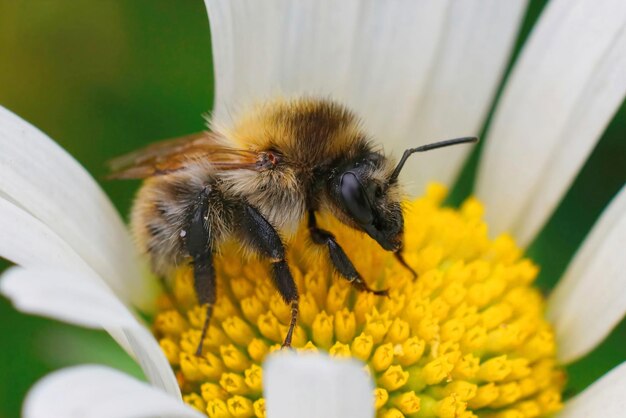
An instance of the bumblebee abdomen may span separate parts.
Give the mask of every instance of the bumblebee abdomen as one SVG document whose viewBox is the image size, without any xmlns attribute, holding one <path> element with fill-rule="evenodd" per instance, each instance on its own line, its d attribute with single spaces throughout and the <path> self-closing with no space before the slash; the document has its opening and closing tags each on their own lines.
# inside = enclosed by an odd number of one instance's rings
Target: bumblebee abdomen
<svg viewBox="0 0 626 418">
<path fill-rule="evenodd" d="M 160 275 L 166 276 L 178 265 L 186 261 L 189 255 L 186 249 L 185 242 L 190 213 L 198 197 L 206 190 L 208 197 L 208 209 L 205 221 L 210 234 L 211 245 L 217 246 L 230 236 L 235 216 L 236 204 L 224 194 L 220 181 L 207 167 L 192 167 L 184 171 L 146 180 L 139 191 L 131 213 L 131 229 L 139 249 L 149 257 L 153 271 Z"/>
</svg>

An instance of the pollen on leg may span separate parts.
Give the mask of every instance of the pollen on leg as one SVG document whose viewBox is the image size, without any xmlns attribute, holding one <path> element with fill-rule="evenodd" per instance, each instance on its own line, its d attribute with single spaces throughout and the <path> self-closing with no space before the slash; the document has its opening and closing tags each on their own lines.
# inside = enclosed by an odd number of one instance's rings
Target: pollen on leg
<svg viewBox="0 0 626 418">
<path fill-rule="evenodd" d="M 320 225 L 333 233 L 371 289 L 390 289 L 389 298 L 358 291 L 336 275 L 324 253 L 308 246 L 305 226 L 289 244 L 287 257 L 300 293 L 298 322 L 293 334 L 292 346 L 301 351 L 323 351 L 338 357 L 353 357 L 365 363 L 375 382 L 374 401 L 378 417 L 548 417 L 560 408 L 565 373 L 556 366 L 554 333 L 544 318 L 543 296 L 531 285 L 539 268 L 526 258 L 509 235 L 489 239 L 481 205 L 474 197 L 467 200 L 459 210 L 441 207 L 446 189 L 432 184 L 424 196 L 405 204 L 405 234 L 403 258 L 418 274 L 417 280 L 391 253 L 383 251 L 368 237 L 344 227 L 331 218 L 320 219 Z M 290 309 L 273 288 L 269 264 L 239 257 L 234 243 L 215 260 L 217 276 L 217 301 L 200 357 L 195 356 L 206 309 L 197 304 L 190 267 L 182 267 L 173 278 L 172 303 L 162 303 L 152 327 L 178 378 L 185 402 L 211 417 L 265 417 L 261 363 L 270 352 L 280 349 L 290 321 Z"/>
</svg>

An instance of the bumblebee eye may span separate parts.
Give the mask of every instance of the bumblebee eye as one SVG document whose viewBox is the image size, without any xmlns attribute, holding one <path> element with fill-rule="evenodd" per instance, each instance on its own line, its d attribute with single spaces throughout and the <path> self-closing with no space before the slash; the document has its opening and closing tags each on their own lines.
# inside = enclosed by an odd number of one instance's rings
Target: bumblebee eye
<svg viewBox="0 0 626 418">
<path fill-rule="evenodd" d="M 363 187 L 354 173 L 348 171 L 342 175 L 340 184 L 341 190 L 341 197 L 345 206 L 356 221 L 363 225 L 370 225 L 373 221 L 373 215 L 371 206 Z"/>
</svg>

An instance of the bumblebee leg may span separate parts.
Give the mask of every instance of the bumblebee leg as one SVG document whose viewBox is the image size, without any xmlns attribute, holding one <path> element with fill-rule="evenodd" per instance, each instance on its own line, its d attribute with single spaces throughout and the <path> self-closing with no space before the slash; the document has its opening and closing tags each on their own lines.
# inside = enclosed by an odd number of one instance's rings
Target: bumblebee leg
<svg viewBox="0 0 626 418">
<path fill-rule="evenodd" d="M 194 259 L 193 263 L 194 269 L 194 287 L 200 304 L 206 304 L 206 315 L 203 324 L 200 338 L 198 346 L 196 350 L 196 356 L 202 355 L 202 346 L 212 317 L 213 309 L 216 299 L 216 282 L 212 254 L 208 254 Z"/>
<path fill-rule="evenodd" d="M 199 303 L 206 304 L 207 308 L 206 316 L 203 325 L 200 340 L 196 352 L 197 357 L 201 355 L 203 342 L 212 316 L 213 308 L 216 298 L 216 281 L 213 260 L 211 236 L 209 227 L 206 220 L 208 215 L 208 196 L 210 189 L 207 185 L 199 195 L 191 210 L 187 226 L 185 243 L 187 250 L 192 257 L 192 261 L 194 273 L 194 286 Z"/>
<path fill-rule="evenodd" d="M 328 247 L 330 258 L 334 267 L 338 274 L 349 281 L 354 287 L 360 291 L 364 291 L 372 293 L 376 295 L 388 296 L 388 290 L 374 290 L 370 288 L 357 271 L 354 266 L 336 240 L 333 234 L 323 229 L 317 227 L 314 211 L 309 211 L 308 224 L 308 228 L 314 243 L 320 245 L 325 245 Z"/>
<path fill-rule="evenodd" d="M 290 347 L 294 329 L 296 325 L 298 313 L 298 301 L 299 297 L 297 288 L 285 259 L 285 251 L 284 246 L 278 234 L 272 225 L 253 207 L 245 204 L 242 208 L 241 218 L 239 221 L 239 230 L 246 242 L 261 255 L 268 258 L 272 265 L 272 278 L 276 287 L 286 304 L 290 305 L 291 309 L 291 318 L 289 327 L 283 343 L 283 347 Z"/>
</svg>

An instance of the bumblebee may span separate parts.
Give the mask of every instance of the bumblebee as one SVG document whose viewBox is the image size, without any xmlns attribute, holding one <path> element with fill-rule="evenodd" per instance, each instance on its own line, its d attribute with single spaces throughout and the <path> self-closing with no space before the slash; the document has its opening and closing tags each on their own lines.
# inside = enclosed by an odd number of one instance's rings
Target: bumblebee
<svg viewBox="0 0 626 418">
<path fill-rule="evenodd" d="M 400 204 L 402 193 L 398 176 L 408 157 L 414 153 L 457 144 L 476 142 L 476 137 L 457 138 L 406 150 L 398 163 L 378 151 L 355 114 L 336 102 L 321 99 L 301 98 L 260 104 L 230 124 L 210 123 L 210 131 L 161 142 L 111 161 L 112 177 L 120 179 L 141 178 L 145 180 L 138 193 L 131 212 L 131 229 L 139 249 L 148 255 L 154 274 L 166 277 L 181 263 L 192 262 L 195 288 L 200 303 L 206 305 L 207 313 L 197 354 L 201 355 L 201 349 L 216 299 L 216 278 L 213 260 L 216 250 L 226 241 L 234 238 L 240 242 L 244 250 L 267 259 L 271 265 L 271 274 L 277 290 L 291 309 L 291 321 L 282 346 L 290 346 L 298 314 L 298 291 L 285 257 L 285 242 L 295 233 L 302 220 L 306 219 L 312 243 L 324 247 L 337 274 L 350 282 L 357 290 L 387 296 L 387 290 L 373 290 L 358 272 L 331 232 L 318 227 L 315 215 L 320 212 L 328 212 L 350 227 L 366 233 L 384 249 L 393 252 L 400 263 L 410 270 L 401 255 L 403 239 L 403 217 Z"/>
</svg>

